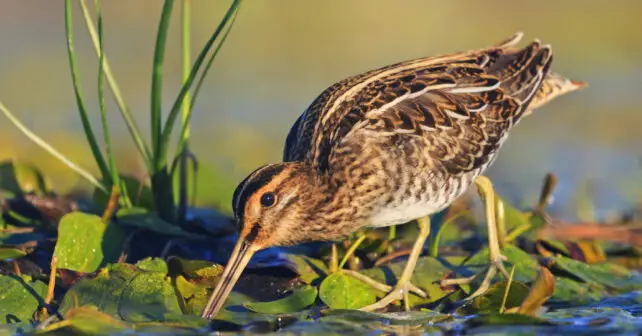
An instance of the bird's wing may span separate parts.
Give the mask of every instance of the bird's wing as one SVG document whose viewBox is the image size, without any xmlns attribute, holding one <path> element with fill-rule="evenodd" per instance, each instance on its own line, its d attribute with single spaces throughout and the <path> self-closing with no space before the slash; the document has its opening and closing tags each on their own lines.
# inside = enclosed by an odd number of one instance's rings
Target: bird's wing
<svg viewBox="0 0 642 336">
<path fill-rule="evenodd" d="M 521 33 L 504 42 L 488 48 L 453 54 L 424 58 L 396 64 L 353 77 L 334 85 L 320 95 L 299 119 L 288 137 L 285 159 L 305 160 L 322 172 L 331 170 L 334 155 L 342 145 L 350 142 L 352 135 L 364 130 L 369 131 L 370 136 L 383 138 L 402 134 L 428 138 L 434 148 L 434 153 L 449 170 L 462 170 L 473 169 L 484 163 L 486 154 L 499 146 L 506 131 L 520 119 L 537 93 L 549 70 L 552 59 L 551 48 L 535 41 L 522 49 L 512 48 L 521 38 Z"/>
</svg>

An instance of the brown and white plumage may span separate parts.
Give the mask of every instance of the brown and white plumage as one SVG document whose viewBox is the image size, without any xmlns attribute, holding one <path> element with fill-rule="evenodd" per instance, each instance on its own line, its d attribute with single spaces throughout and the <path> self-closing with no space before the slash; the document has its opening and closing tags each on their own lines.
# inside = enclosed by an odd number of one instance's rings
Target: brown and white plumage
<svg viewBox="0 0 642 336">
<path fill-rule="evenodd" d="M 417 59 L 384 67 L 342 80 L 321 93 L 294 123 L 286 139 L 283 162 L 260 167 L 240 183 L 234 194 L 233 204 L 235 215 L 241 227 L 240 237 L 221 284 L 217 287 L 202 316 L 211 318 L 220 307 L 253 251 L 272 246 L 322 240 L 338 240 L 366 225 L 378 227 L 403 223 L 428 216 L 446 207 L 473 184 L 475 180 L 492 162 L 511 129 L 520 119 L 556 96 L 578 89 L 584 85 L 550 72 L 552 57 L 551 47 L 536 40 L 523 48 L 515 47 L 523 35 L 519 33 L 502 43 L 486 48 L 451 54 Z M 418 240 L 411 256 L 412 268 L 427 234 L 423 231 L 423 240 Z M 491 255 L 498 261 L 499 251 Z M 400 285 L 407 286 L 407 276 Z"/>
</svg>

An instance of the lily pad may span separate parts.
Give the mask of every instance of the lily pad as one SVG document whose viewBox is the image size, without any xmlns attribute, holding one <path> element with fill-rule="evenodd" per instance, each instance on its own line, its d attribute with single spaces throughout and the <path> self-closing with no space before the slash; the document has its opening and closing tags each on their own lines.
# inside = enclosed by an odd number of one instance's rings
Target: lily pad
<svg viewBox="0 0 642 336">
<path fill-rule="evenodd" d="M 504 263 L 506 269 L 510 269 L 513 266 L 515 266 L 514 280 L 525 283 L 529 283 L 535 280 L 537 275 L 537 271 L 540 267 L 538 262 L 534 257 L 517 247 L 511 244 L 502 247 L 501 253 L 508 259 Z M 473 273 L 477 273 L 483 271 L 489 263 L 489 248 L 484 248 L 469 259 L 464 265 L 467 268 Z M 471 275 L 471 273 L 466 275 Z"/>
<path fill-rule="evenodd" d="M 8 248 L 0 247 L 0 260 L 4 260 L 17 259 L 22 257 L 28 254 L 24 251 L 19 249 L 12 248 Z"/>
<path fill-rule="evenodd" d="M 283 254 L 282 256 L 291 262 L 285 265 L 293 271 L 298 274 L 300 279 L 305 283 L 312 284 L 320 280 L 330 273 L 325 263 L 321 260 L 302 255 L 288 254 Z"/>
<path fill-rule="evenodd" d="M 550 300 L 558 302 L 565 302 L 577 304 L 585 304 L 594 301 L 596 301 L 607 294 L 605 290 L 600 286 L 593 286 L 564 277 L 555 277 L 555 288 L 554 293 Z"/>
<path fill-rule="evenodd" d="M 502 281 L 494 284 L 483 294 L 474 298 L 469 305 L 465 306 L 460 309 L 461 312 L 472 313 L 499 313 L 503 303 L 508 284 L 508 281 Z M 520 305 L 528 295 L 529 288 L 522 283 L 515 281 L 511 281 L 504 307 L 508 309 L 521 306 Z"/>
<path fill-rule="evenodd" d="M 63 321 L 57 322 L 50 325 L 43 330 L 45 332 L 51 332 L 55 331 L 64 334 L 77 334 L 92 335 L 113 334 L 123 331 L 129 327 L 128 325 L 110 315 L 101 312 L 94 306 L 84 306 L 69 310 L 65 316 Z"/>
<path fill-rule="evenodd" d="M 93 279 L 84 278 L 80 280 L 67 292 L 62 301 L 60 311 L 65 313 L 74 308 L 90 305 L 96 305 L 99 310 L 116 318 L 132 322 L 163 321 L 168 318 L 182 313 L 170 278 L 166 276 L 166 273 L 153 270 L 144 270 L 129 264 L 113 264 L 101 270 Z M 144 266 L 157 265 L 158 261 L 152 259 L 142 264 Z M 147 269 L 155 269 L 153 266 Z"/>
<path fill-rule="evenodd" d="M 642 288 L 642 274 L 631 271 L 621 266 L 607 262 L 596 264 L 587 264 L 580 261 L 574 260 L 560 255 L 551 259 L 554 261 L 554 266 L 567 272 L 577 277 L 586 283 L 602 285 L 608 288 L 624 291 L 628 291 Z"/>
<path fill-rule="evenodd" d="M 446 265 L 442 260 L 432 257 L 420 257 L 417 263 L 410 281 L 415 285 L 425 291 L 428 295 L 428 299 L 424 299 L 412 294 L 409 296 L 410 306 L 435 301 L 447 295 L 451 291 L 441 288 L 439 281 L 445 278 L 451 272 L 451 268 Z M 401 275 L 406 265 L 406 261 L 401 261 L 384 266 L 368 269 L 361 271 L 362 274 L 371 278 L 376 281 L 389 284 L 388 285 L 394 286 Z"/>
<path fill-rule="evenodd" d="M 244 304 L 244 306 L 252 311 L 259 313 L 274 314 L 291 313 L 299 311 L 311 305 L 315 302 L 317 295 L 317 291 L 316 287 L 308 286 L 303 286 L 284 298 L 269 302 L 257 302 Z"/>
<path fill-rule="evenodd" d="M 117 221 L 120 223 L 131 226 L 146 229 L 155 232 L 172 236 L 194 239 L 207 239 L 206 236 L 196 234 L 185 231 L 178 226 L 167 222 L 159 218 L 155 213 L 151 212 L 144 208 L 140 207 L 134 207 L 130 208 L 124 208 L 119 210 L 116 215 Z"/>
<path fill-rule="evenodd" d="M 121 228 L 113 224 L 105 224 L 100 217 L 93 215 L 80 212 L 71 212 L 62 217 L 59 224 L 58 232 L 58 240 L 54 252 L 54 256 L 58 258 L 58 268 L 65 269 L 86 273 L 96 271 L 99 267 L 117 259 L 121 251 L 125 236 Z"/>
<path fill-rule="evenodd" d="M 323 302 L 333 309 L 357 309 L 366 306 L 375 302 L 376 298 L 375 293 L 371 286 L 361 281 L 340 272 L 336 272 L 325 278 L 321 284 L 319 290 L 319 296 Z"/>
<path fill-rule="evenodd" d="M 47 287 L 42 281 L 32 281 L 29 276 L 0 276 L 0 324 L 5 323 L 9 323 L 24 322 L 32 320 L 34 313 L 39 306 L 44 303 L 44 297 L 47 291 Z"/>
</svg>

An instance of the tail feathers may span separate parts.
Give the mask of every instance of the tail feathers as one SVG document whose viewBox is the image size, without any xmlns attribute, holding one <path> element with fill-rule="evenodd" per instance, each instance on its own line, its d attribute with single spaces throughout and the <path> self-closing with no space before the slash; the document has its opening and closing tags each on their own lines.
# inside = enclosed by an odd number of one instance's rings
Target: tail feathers
<svg viewBox="0 0 642 336">
<path fill-rule="evenodd" d="M 583 88 L 588 85 L 588 83 L 579 81 L 571 80 L 559 74 L 553 72 L 549 72 L 542 84 L 536 93 L 525 114 L 526 115 L 530 114 L 535 109 L 547 103 L 557 97 Z"/>
</svg>

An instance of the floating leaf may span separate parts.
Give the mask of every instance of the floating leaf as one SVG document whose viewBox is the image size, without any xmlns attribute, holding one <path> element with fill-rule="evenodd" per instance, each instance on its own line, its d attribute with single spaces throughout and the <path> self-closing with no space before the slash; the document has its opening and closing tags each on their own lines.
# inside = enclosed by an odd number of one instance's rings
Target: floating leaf
<svg viewBox="0 0 642 336">
<path fill-rule="evenodd" d="M 521 314 L 534 316 L 538 311 L 551 296 L 553 296 L 555 288 L 555 279 L 549 270 L 545 267 L 541 267 L 537 278 L 534 283 L 533 283 L 527 296 L 519 307 L 518 312 Z"/>
<path fill-rule="evenodd" d="M 336 272 L 325 278 L 321 284 L 319 290 L 319 296 L 323 302 L 333 309 L 357 309 L 366 306 L 375 302 L 376 298 L 374 291 L 371 286 L 361 281 L 340 272 Z"/>
<path fill-rule="evenodd" d="M 159 258 L 153 258 L 149 257 L 139 261 L 134 265 L 141 270 L 155 272 L 159 272 L 165 275 L 168 271 L 168 267 L 164 260 Z"/>
<path fill-rule="evenodd" d="M 514 326 L 519 325 L 552 325 L 553 323 L 541 318 L 519 314 L 510 314 L 490 313 L 474 317 L 466 321 L 466 325 L 470 328 L 481 326 L 491 326 L 510 325 Z"/>
<path fill-rule="evenodd" d="M 539 264 L 532 256 L 514 245 L 508 244 L 500 252 L 508 259 L 503 263 L 507 269 L 515 265 L 514 279 L 521 282 L 526 283 L 532 282 L 536 277 Z M 489 252 L 488 248 L 484 248 L 467 261 L 464 266 L 474 273 L 483 272 L 489 262 Z"/>
<path fill-rule="evenodd" d="M 178 257 L 172 256 L 167 261 L 170 276 L 184 275 L 188 278 L 207 282 L 214 286 L 215 282 L 223 271 L 224 267 L 218 264 L 215 264 L 210 261 L 202 260 L 191 260 L 183 259 Z"/>
<path fill-rule="evenodd" d="M 298 289 L 297 289 L 287 296 L 281 299 L 269 302 L 257 302 L 244 304 L 245 307 L 255 312 L 270 314 L 276 314 L 291 313 L 299 311 L 313 304 L 317 296 L 317 291 L 316 287 L 308 286 L 304 286 Z"/>
<path fill-rule="evenodd" d="M 99 310 L 114 317 L 132 322 L 155 321 L 162 321 L 169 317 L 181 314 L 179 303 L 170 279 L 166 276 L 165 272 L 143 270 L 130 264 L 112 264 L 102 270 L 92 279 L 81 279 L 67 292 L 62 301 L 60 311 L 65 313 L 72 309 L 88 305 L 96 305 Z M 160 269 L 157 259 L 150 259 L 143 263 L 143 266 L 155 266 L 148 269 Z"/>
<path fill-rule="evenodd" d="M 432 257 L 422 257 L 418 259 L 410 281 L 416 286 L 425 291 L 428 295 L 427 299 L 421 298 L 413 294 L 409 295 L 410 306 L 412 306 L 437 300 L 447 295 L 450 291 L 441 288 L 439 281 L 445 278 L 452 270 L 439 259 Z M 394 286 L 401 275 L 406 265 L 406 261 L 402 261 L 383 266 L 361 271 L 362 274 L 371 278 L 376 281 L 384 283 L 390 281 L 389 285 Z M 391 273 L 394 277 L 390 277 Z"/>
<path fill-rule="evenodd" d="M 144 271 L 138 273 L 123 291 L 119 304 L 119 314 L 123 320 L 134 322 L 151 321 L 163 321 L 167 315 L 179 314 L 182 313 L 174 291 L 168 278 L 166 279 L 165 273 Z"/>
<path fill-rule="evenodd" d="M 474 298 L 469 305 L 462 307 L 459 311 L 470 313 L 498 313 L 502 307 L 502 305 L 506 291 L 507 291 L 508 281 L 502 281 L 494 284 L 483 294 Z M 515 281 L 511 281 L 504 307 L 508 309 L 515 307 L 519 307 L 528 294 L 528 287 L 522 283 Z"/>
<path fill-rule="evenodd" d="M 323 278 L 330 273 L 325 263 L 321 260 L 302 255 L 288 254 L 282 255 L 291 262 L 285 265 L 293 271 L 298 274 L 300 279 L 305 283 L 312 284 Z"/>
<path fill-rule="evenodd" d="M 44 303 L 44 297 L 47 291 L 47 287 L 42 281 L 31 281 L 31 277 L 27 276 L 0 276 L 0 324 L 5 323 L 26 322 L 32 319 L 34 313 L 39 306 Z"/>
<path fill-rule="evenodd" d="M 18 259 L 28 254 L 24 251 L 19 249 L 12 248 L 8 248 L 0 247 L 0 260 Z"/>
<path fill-rule="evenodd" d="M 605 290 L 600 286 L 593 286 L 567 278 L 561 277 L 555 277 L 555 287 L 553 296 L 551 297 L 551 301 L 571 302 L 577 304 L 585 304 L 592 301 L 596 301 L 607 294 Z"/>
<path fill-rule="evenodd" d="M 94 306 L 84 306 L 69 310 L 65 315 L 63 321 L 52 323 L 42 331 L 49 332 L 55 331 L 59 333 L 75 334 L 79 333 L 87 335 L 110 334 L 114 334 L 122 331 L 129 327 L 128 325 L 110 315 L 101 312 Z"/>
<path fill-rule="evenodd" d="M 609 288 L 620 290 L 633 290 L 642 288 L 642 275 L 637 272 L 633 272 L 621 266 L 612 263 L 588 264 L 562 256 L 551 258 L 554 262 L 554 266 L 567 272 L 577 277 L 583 281 L 590 284 L 596 284 L 605 286 Z"/>
<path fill-rule="evenodd" d="M 161 219 L 154 213 L 148 211 L 147 209 L 139 207 L 134 207 L 130 208 L 124 208 L 119 210 L 116 215 L 118 222 L 127 225 L 145 229 L 155 232 L 168 235 L 194 239 L 207 239 L 207 237 L 202 235 L 192 233 L 185 231 L 178 226 L 169 223 Z"/>
<path fill-rule="evenodd" d="M 59 234 L 57 243 L 53 254 L 58 258 L 58 268 L 65 269 L 86 273 L 96 271 L 99 267 L 107 262 L 114 261 L 119 257 L 125 237 L 123 231 L 117 226 L 113 224 L 105 224 L 100 217 L 94 215 L 78 212 L 71 212 L 62 217 L 58 230 Z"/>
</svg>

